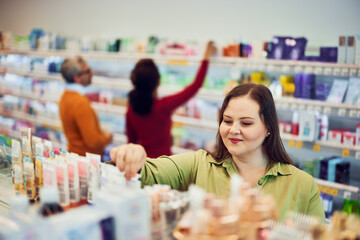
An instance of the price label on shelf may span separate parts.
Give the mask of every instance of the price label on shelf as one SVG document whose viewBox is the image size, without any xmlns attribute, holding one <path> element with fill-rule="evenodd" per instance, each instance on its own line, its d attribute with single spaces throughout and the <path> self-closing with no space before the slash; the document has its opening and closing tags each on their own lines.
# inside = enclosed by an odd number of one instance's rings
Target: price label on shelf
<svg viewBox="0 0 360 240">
<path fill-rule="evenodd" d="M 259 70 L 260 71 L 265 71 L 266 68 L 264 64 L 259 64 L 257 65 Z"/>
<path fill-rule="evenodd" d="M 301 66 L 295 66 L 294 69 L 295 74 L 296 73 L 300 73 L 304 72 L 304 68 Z"/>
<path fill-rule="evenodd" d="M 356 159 L 360 159 L 360 151 L 356 151 L 355 156 Z"/>
<path fill-rule="evenodd" d="M 319 112 L 319 113 L 322 112 L 322 107 L 320 106 L 314 106 L 314 111 Z"/>
<path fill-rule="evenodd" d="M 357 115 L 357 110 L 351 109 L 349 112 L 349 117 L 355 118 Z"/>
<path fill-rule="evenodd" d="M 349 75 L 349 70 L 345 68 L 341 69 L 341 76 L 343 76 L 348 77 Z"/>
<path fill-rule="evenodd" d="M 290 109 L 293 110 L 297 110 L 298 108 L 298 104 L 294 103 L 293 102 L 290 106 Z"/>
<path fill-rule="evenodd" d="M 321 145 L 317 144 L 314 144 L 313 147 L 313 151 L 316 152 L 320 152 L 321 148 Z"/>
<path fill-rule="evenodd" d="M 338 194 L 338 189 L 336 188 L 331 188 L 330 193 L 330 195 L 335 196 L 339 195 Z"/>
<path fill-rule="evenodd" d="M 167 61 L 167 65 L 178 66 L 187 66 L 189 65 L 189 61 L 184 59 L 168 59 Z"/>
<path fill-rule="evenodd" d="M 185 127 L 185 123 L 173 121 L 172 123 L 172 127 L 177 128 L 184 128 Z"/>
<path fill-rule="evenodd" d="M 295 147 L 298 149 L 302 149 L 303 147 L 303 142 L 301 141 L 296 141 Z"/>
<path fill-rule="evenodd" d="M 314 106 L 310 104 L 306 106 L 306 109 L 309 111 L 313 111 L 314 110 Z"/>
<path fill-rule="evenodd" d="M 282 105 L 283 109 L 287 110 L 288 109 L 290 108 L 290 104 L 287 102 L 283 102 Z"/>
<path fill-rule="evenodd" d="M 315 74 L 318 75 L 322 75 L 324 72 L 323 68 L 321 67 L 315 67 Z"/>
<path fill-rule="evenodd" d="M 357 70 L 355 69 L 350 69 L 349 72 L 349 76 L 352 77 L 356 76 L 357 72 Z"/>
<path fill-rule="evenodd" d="M 282 68 L 282 72 L 286 73 L 291 72 L 291 67 L 288 65 L 283 65 Z"/>
<path fill-rule="evenodd" d="M 324 113 L 325 114 L 330 115 L 332 111 L 331 107 L 324 107 L 323 111 Z"/>
<path fill-rule="evenodd" d="M 332 75 L 332 68 L 328 67 L 324 69 L 324 75 Z"/>
<path fill-rule="evenodd" d="M 334 68 L 333 71 L 333 76 L 341 76 L 341 69 L 339 68 Z"/>
<path fill-rule="evenodd" d="M 307 105 L 301 104 L 299 104 L 298 110 L 305 110 L 306 106 Z"/>
<path fill-rule="evenodd" d="M 304 72 L 307 73 L 314 73 L 314 67 L 310 66 L 309 66 L 305 67 L 305 68 Z"/>
<path fill-rule="evenodd" d="M 318 188 L 321 193 L 323 190 L 323 186 L 319 185 L 318 184 Z"/>
<path fill-rule="evenodd" d="M 323 190 L 324 193 L 326 194 L 330 194 L 330 187 L 324 187 Z"/>
<path fill-rule="evenodd" d="M 273 72 L 275 70 L 275 66 L 271 64 L 269 64 L 266 66 L 266 70 L 270 72 Z"/>
<path fill-rule="evenodd" d="M 288 147 L 293 148 L 295 145 L 295 141 L 293 140 L 289 140 L 288 143 Z"/>
<path fill-rule="evenodd" d="M 345 116 L 346 114 L 346 109 L 342 108 L 339 108 L 338 111 L 338 116 Z"/>
<path fill-rule="evenodd" d="M 349 157 L 350 155 L 350 150 L 348 149 L 343 149 L 342 152 L 342 157 Z"/>
<path fill-rule="evenodd" d="M 343 194 L 343 198 L 346 199 L 350 199 L 351 197 L 351 192 L 346 190 L 345 190 Z"/>
</svg>

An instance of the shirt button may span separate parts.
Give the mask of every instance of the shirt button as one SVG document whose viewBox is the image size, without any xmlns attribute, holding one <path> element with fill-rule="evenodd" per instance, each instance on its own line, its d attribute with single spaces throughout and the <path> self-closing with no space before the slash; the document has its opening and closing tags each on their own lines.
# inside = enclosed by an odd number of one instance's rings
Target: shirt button
<svg viewBox="0 0 360 240">
<path fill-rule="evenodd" d="M 262 186 L 261 185 L 263 184 L 261 180 L 259 180 L 258 183 L 258 185 Z"/>
</svg>

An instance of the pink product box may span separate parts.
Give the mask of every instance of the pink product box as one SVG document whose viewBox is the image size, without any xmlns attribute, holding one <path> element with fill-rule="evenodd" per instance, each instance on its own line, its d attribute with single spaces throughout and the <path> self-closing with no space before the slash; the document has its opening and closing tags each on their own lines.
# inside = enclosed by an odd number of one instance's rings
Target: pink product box
<svg viewBox="0 0 360 240">
<path fill-rule="evenodd" d="M 333 143 L 337 143 L 341 144 L 342 140 L 342 131 L 336 130 L 329 130 L 328 133 L 328 141 Z"/>
<path fill-rule="evenodd" d="M 356 134 L 352 132 L 343 132 L 343 143 L 344 145 L 348 145 L 355 146 L 356 140 Z"/>
<path fill-rule="evenodd" d="M 279 121 L 279 129 L 280 133 L 289 133 L 290 135 L 292 128 L 291 130 L 292 126 L 290 122 Z"/>
</svg>

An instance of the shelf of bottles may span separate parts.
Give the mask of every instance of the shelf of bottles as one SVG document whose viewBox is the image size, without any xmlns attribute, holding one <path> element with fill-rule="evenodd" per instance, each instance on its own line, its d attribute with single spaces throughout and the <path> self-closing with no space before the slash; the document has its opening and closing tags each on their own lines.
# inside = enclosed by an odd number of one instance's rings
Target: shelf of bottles
<svg viewBox="0 0 360 240">
<path fill-rule="evenodd" d="M 285 110 L 300 110 L 317 111 L 317 112 L 329 115 L 334 115 L 344 117 L 360 118 L 360 106 L 330 103 L 323 101 L 310 100 L 286 97 L 276 98 L 275 101 L 278 109 Z M 97 87 L 108 88 L 119 90 L 129 91 L 132 88 L 129 79 L 110 78 L 105 77 L 95 76 L 94 75 L 92 84 Z M 49 81 L 56 81 L 61 82 L 63 80 L 60 74 L 36 73 L 12 70 L 8 70 L 7 73 L 34 79 L 39 79 Z M 219 90 L 211 90 L 202 88 L 197 95 L 198 98 L 203 99 L 220 102 L 224 99 L 224 92 Z M 181 88 L 177 86 L 160 86 L 160 94 L 170 94 L 168 93 L 179 91 Z M 56 101 L 56 99 L 51 99 L 51 96 L 44 96 L 45 99 L 51 101 Z M 29 98 L 33 97 L 30 94 L 20 93 Z M 13 89 L 11 94 L 17 94 Z M 116 107 L 113 107 L 114 111 L 117 112 Z M 38 96 L 36 96 L 32 98 L 38 98 Z"/>
</svg>

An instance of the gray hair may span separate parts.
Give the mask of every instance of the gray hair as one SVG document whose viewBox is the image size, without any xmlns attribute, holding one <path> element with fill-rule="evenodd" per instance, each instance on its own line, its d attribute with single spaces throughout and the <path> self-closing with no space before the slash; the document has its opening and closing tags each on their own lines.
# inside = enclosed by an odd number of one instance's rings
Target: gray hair
<svg viewBox="0 0 360 240">
<path fill-rule="evenodd" d="M 86 63 L 84 59 L 82 57 L 78 56 L 73 58 L 68 58 L 64 60 L 61 66 L 61 73 L 63 77 L 67 83 L 73 83 L 74 81 L 73 79 L 75 75 L 79 75 L 81 72 L 81 65 L 85 63 Z"/>
</svg>

